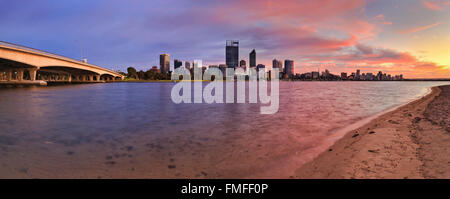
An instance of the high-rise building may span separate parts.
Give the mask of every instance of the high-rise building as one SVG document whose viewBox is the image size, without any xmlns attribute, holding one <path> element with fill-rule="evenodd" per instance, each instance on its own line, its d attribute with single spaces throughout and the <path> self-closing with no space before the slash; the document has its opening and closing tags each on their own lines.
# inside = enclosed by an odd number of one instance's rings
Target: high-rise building
<svg viewBox="0 0 450 199">
<path fill-rule="evenodd" d="M 235 40 L 227 40 L 226 43 L 226 63 L 227 67 L 231 68 L 235 68 L 238 67 L 239 61 L 239 41 Z"/>
<path fill-rule="evenodd" d="M 294 61 L 292 60 L 285 60 L 284 72 L 286 75 L 290 77 L 294 75 Z"/>
<path fill-rule="evenodd" d="M 263 64 L 258 64 L 256 68 L 258 72 L 260 69 L 265 69 L 265 65 Z"/>
<path fill-rule="evenodd" d="M 202 68 L 202 60 L 194 60 L 193 63 L 193 68 Z"/>
<path fill-rule="evenodd" d="M 174 69 L 178 68 L 182 66 L 182 61 L 181 61 L 177 59 L 175 59 L 174 62 Z"/>
<path fill-rule="evenodd" d="M 249 63 L 250 61 L 249 66 L 250 67 L 256 67 L 256 52 L 254 48 L 250 53 L 249 56 Z"/>
<path fill-rule="evenodd" d="M 382 71 L 379 71 L 377 74 L 376 79 L 378 80 L 382 80 Z"/>
<path fill-rule="evenodd" d="M 161 54 L 160 57 L 160 69 L 163 74 L 165 74 L 169 72 L 170 70 L 170 55 L 168 54 Z"/>
<path fill-rule="evenodd" d="M 279 72 L 282 72 L 282 62 L 279 60 L 275 59 L 273 60 L 273 64 L 272 68 L 278 68 Z"/>
<path fill-rule="evenodd" d="M 356 78 L 355 76 L 356 80 L 360 80 L 360 72 L 359 68 L 356 72 Z"/>
<path fill-rule="evenodd" d="M 226 70 L 227 66 L 226 64 L 219 64 L 219 68 L 223 74 L 224 76 L 226 74 Z"/>
<path fill-rule="evenodd" d="M 190 63 L 191 62 L 187 61 L 185 63 L 185 68 L 189 70 L 191 68 Z"/>
<path fill-rule="evenodd" d="M 265 74 L 266 75 L 264 72 L 264 76 L 260 76 L 259 71 L 262 71 L 260 70 L 265 71 L 266 71 L 265 66 L 264 64 L 258 64 L 256 67 L 256 71 L 258 72 L 257 75 L 258 78 L 265 78 Z"/>
</svg>

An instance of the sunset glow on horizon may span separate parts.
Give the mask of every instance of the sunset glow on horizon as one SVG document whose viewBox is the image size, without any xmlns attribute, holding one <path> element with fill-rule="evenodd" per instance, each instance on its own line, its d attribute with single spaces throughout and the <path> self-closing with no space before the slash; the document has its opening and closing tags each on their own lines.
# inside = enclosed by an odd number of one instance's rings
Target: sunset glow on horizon
<svg viewBox="0 0 450 199">
<path fill-rule="evenodd" d="M 205 65 L 225 63 L 225 41 L 231 39 L 240 41 L 239 59 L 247 60 L 251 50 L 256 49 L 258 64 L 265 64 L 269 69 L 272 65 L 272 59 L 291 59 L 295 61 L 295 74 L 326 69 L 333 73 L 361 71 L 375 73 L 381 71 L 393 74 L 403 74 L 405 78 L 450 78 L 450 0 L 320 0 L 316 1 L 296 0 L 244 0 L 210 1 L 197 0 L 181 1 L 170 0 L 146 1 L 141 0 L 127 1 L 49 1 L 32 2 L 25 3 L 17 1 L 4 2 L 0 10 L 1 40 L 24 45 L 78 59 L 86 56 L 90 63 L 118 70 L 125 71 L 128 66 L 145 70 L 154 65 L 159 67 L 159 54 L 169 53 L 171 58 L 186 61 L 201 59 Z"/>
</svg>

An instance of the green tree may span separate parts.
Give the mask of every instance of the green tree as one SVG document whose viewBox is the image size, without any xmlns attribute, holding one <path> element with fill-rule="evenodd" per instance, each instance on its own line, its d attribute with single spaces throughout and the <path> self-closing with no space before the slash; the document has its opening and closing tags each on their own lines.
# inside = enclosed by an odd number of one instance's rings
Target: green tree
<svg viewBox="0 0 450 199">
<path fill-rule="evenodd" d="M 145 79 L 145 75 L 144 71 L 140 70 L 141 71 L 137 72 L 137 76 L 139 80 L 144 80 Z"/>
<path fill-rule="evenodd" d="M 133 67 L 128 67 L 127 70 L 127 78 L 132 78 L 137 79 L 138 75 L 137 77 L 137 72 L 135 68 Z"/>
</svg>

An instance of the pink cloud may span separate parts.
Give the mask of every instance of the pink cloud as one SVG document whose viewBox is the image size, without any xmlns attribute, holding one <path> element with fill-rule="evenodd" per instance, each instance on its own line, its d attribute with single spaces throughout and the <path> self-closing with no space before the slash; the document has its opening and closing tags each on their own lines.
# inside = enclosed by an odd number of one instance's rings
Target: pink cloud
<svg viewBox="0 0 450 199">
<path fill-rule="evenodd" d="M 434 0 L 422 0 L 423 5 L 427 8 L 431 10 L 440 11 L 444 10 L 446 6 L 450 5 L 450 1 Z"/>
<path fill-rule="evenodd" d="M 307 49 L 311 52 L 327 51 L 334 51 L 357 43 L 359 39 L 373 38 L 377 32 L 376 25 L 364 20 L 365 15 L 362 11 L 365 5 L 365 1 L 357 0 L 324 0 L 320 1 L 298 0 L 260 0 L 256 1 L 250 0 L 231 0 L 224 4 L 220 4 L 214 12 L 213 20 L 220 24 L 238 26 L 242 27 L 242 36 L 251 31 L 251 37 L 256 37 L 260 40 L 276 40 L 276 42 L 283 44 L 283 48 L 302 49 Z"/>
<path fill-rule="evenodd" d="M 382 14 L 380 14 L 376 16 L 375 19 L 375 20 L 384 25 L 392 25 L 392 22 L 388 21 L 385 20 L 385 16 Z"/>
<path fill-rule="evenodd" d="M 441 24 L 440 22 L 438 22 L 428 25 L 416 27 L 413 28 L 400 31 L 398 32 L 404 34 L 405 34 L 418 32 L 426 30 L 432 28 Z"/>
<path fill-rule="evenodd" d="M 300 67 L 298 71 L 303 71 L 310 68 L 302 66 L 312 63 L 331 63 L 328 67 L 341 67 L 337 65 L 353 65 L 364 66 L 371 70 L 395 71 L 399 72 L 410 71 L 408 76 L 412 77 L 415 73 L 419 74 L 435 72 L 435 74 L 445 73 L 444 67 L 431 62 L 424 62 L 408 52 L 400 52 L 390 49 L 377 49 L 360 43 L 376 38 L 380 30 L 377 24 L 388 25 L 392 24 L 382 13 L 373 18 L 368 18 L 365 12 L 365 1 L 348 0 L 344 2 L 335 0 L 311 1 L 301 0 L 297 1 L 289 0 L 281 0 L 275 1 L 265 0 L 253 1 L 247 0 L 241 1 L 231 0 L 224 4 L 219 4 L 214 11 L 211 19 L 217 24 L 227 27 L 231 27 L 246 45 L 261 50 L 257 52 L 259 57 L 258 62 L 271 65 L 270 60 L 275 57 L 281 58 L 302 59 L 296 65 Z M 417 27 L 402 31 L 402 33 L 418 32 L 438 26 L 440 22 L 425 26 Z"/>
</svg>

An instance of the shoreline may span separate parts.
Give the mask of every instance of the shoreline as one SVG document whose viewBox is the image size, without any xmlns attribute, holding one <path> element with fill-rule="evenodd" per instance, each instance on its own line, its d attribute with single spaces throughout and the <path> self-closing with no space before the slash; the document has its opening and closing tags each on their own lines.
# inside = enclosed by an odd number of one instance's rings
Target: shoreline
<svg viewBox="0 0 450 199">
<path fill-rule="evenodd" d="M 448 110 L 443 110 L 441 115 L 436 116 L 434 109 L 442 110 L 442 103 L 448 103 L 450 86 L 431 87 L 431 91 L 421 98 L 383 112 L 372 119 L 355 128 L 345 128 L 349 130 L 343 136 L 339 136 L 334 144 L 311 161 L 298 168 L 295 173 L 295 178 L 328 178 L 332 179 L 349 178 L 450 178 L 450 150 L 447 150 L 450 138 L 448 123 L 444 122 L 448 115 Z M 445 92 L 440 97 L 443 88 Z M 439 123 L 434 120 L 442 120 Z M 429 118 L 434 116 L 434 119 Z"/>
</svg>

